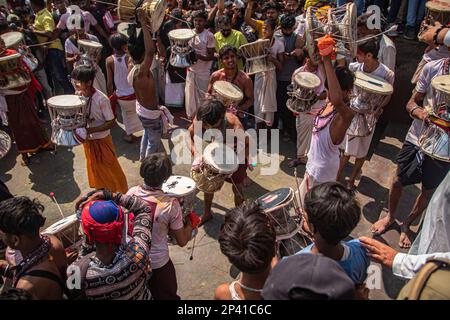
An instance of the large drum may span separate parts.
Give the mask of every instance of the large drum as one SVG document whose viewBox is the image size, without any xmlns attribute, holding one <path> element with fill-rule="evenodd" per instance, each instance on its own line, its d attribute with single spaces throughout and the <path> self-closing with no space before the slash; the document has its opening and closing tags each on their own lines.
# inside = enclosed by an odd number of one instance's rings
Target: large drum
<svg viewBox="0 0 450 320">
<path fill-rule="evenodd" d="M 241 55 L 245 58 L 246 64 L 246 73 L 249 75 L 272 70 L 275 70 L 275 65 L 267 59 L 270 52 L 270 39 L 265 39 L 263 40 L 259 40 L 243 45 L 239 48 Z"/>
<path fill-rule="evenodd" d="M 190 29 L 176 29 L 169 32 L 168 35 L 171 46 L 170 64 L 175 67 L 185 68 L 190 66 L 191 64 L 195 63 L 195 50 L 189 45 L 189 41 L 195 36 L 195 32 Z"/>
<path fill-rule="evenodd" d="M 165 15 L 165 0 L 148 0 L 145 2 L 141 0 L 118 0 L 118 11 L 119 19 L 123 22 L 137 22 L 136 11 L 137 7 L 141 6 L 146 13 L 148 19 L 149 25 L 151 32 L 157 32 L 163 22 Z"/>
<path fill-rule="evenodd" d="M 221 189 L 226 179 L 230 177 L 233 173 L 237 171 L 239 165 L 237 157 L 233 149 L 224 144 L 216 142 L 212 142 L 204 149 L 202 162 L 200 166 L 200 171 L 191 170 L 191 176 L 196 183 L 199 190 L 208 193 L 213 193 Z"/>
<path fill-rule="evenodd" d="M 178 176 L 174 175 L 169 177 L 167 181 L 163 184 L 162 189 L 166 195 L 177 198 L 183 210 L 183 218 L 190 214 L 193 210 L 197 192 L 198 192 L 195 181 L 188 177 L 182 176 Z"/>
<path fill-rule="evenodd" d="M 58 221 L 50 226 L 41 233 L 44 234 L 50 234 L 56 236 L 62 243 L 67 252 L 73 251 L 81 246 L 82 242 L 82 233 L 80 229 L 80 222 L 75 214 L 71 215 Z"/>
<path fill-rule="evenodd" d="M 0 159 L 1 159 L 10 151 L 11 147 L 11 138 L 7 133 L 2 130 L 0 130 Z"/>
<path fill-rule="evenodd" d="M 294 77 L 294 83 L 288 87 L 288 91 L 287 93 L 290 98 L 287 101 L 286 107 L 294 113 L 309 112 L 312 106 L 318 101 L 318 97 L 315 91 L 321 84 L 319 77 L 312 73 L 308 72 L 298 72 Z"/>
<path fill-rule="evenodd" d="M 29 73 L 25 70 L 20 61 L 21 55 L 20 53 L 17 53 L 7 56 L 0 57 L 0 92 L 7 90 L 12 90 L 24 87 L 30 83 L 31 79 Z"/>
<path fill-rule="evenodd" d="M 244 96 L 243 93 L 239 87 L 227 81 L 219 80 L 214 82 L 213 87 L 214 92 L 217 99 L 221 101 L 227 108 L 234 106 L 241 102 Z"/>
<path fill-rule="evenodd" d="M 370 135 L 376 123 L 376 118 L 373 113 L 380 107 L 387 96 L 392 94 L 393 90 L 393 86 L 383 79 L 363 72 L 357 71 L 355 74 L 356 80 L 355 78 L 353 97 L 350 102 L 350 106 L 356 113 L 347 132 L 348 135 L 353 136 L 362 137 Z"/>
<path fill-rule="evenodd" d="M 8 32 L 1 35 L 5 43 L 6 48 L 15 50 L 22 55 L 22 58 L 26 65 L 33 71 L 38 67 L 39 61 L 34 56 L 28 49 L 26 45 L 24 37 L 22 33 L 13 31 L 14 32 Z"/>
<path fill-rule="evenodd" d="M 426 126 L 419 140 L 419 144 L 422 151 L 431 157 L 441 161 L 450 162 L 450 93 L 450 75 L 434 77 L 431 84 L 433 88 L 435 100 L 435 104 L 430 112 L 430 124 Z"/>
<path fill-rule="evenodd" d="M 352 58 L 356 57 L 357 47 L 357 11 L 355 3 L 347 3 L 346 5 L 335 8 L 326 8 L 308 7 L 306 14 L 306 31 L 305 29 L 306 42 L 310 57 L 317 61 L 318 52 L 316 44 L 317 39 L 328 34 L 332 36 L 337 42 L 338 49 L 344 51 L 339 54 Z"/>
<path fill-rule="evenodd" d="M 443 25 L 447 25 L 450 21 L 450 0 L 432 0 L 426 2 L 426 16 L 430 16 L 434 19 L 432 20 L 438 21 Z"/>
<path fill-rule="evenodd" d="M 100 43 L 95 41 L 85 39 L 81 39 L 79 40 L 78 41 L 78 47 L 79 49 L 82 54 L 87 56 L 91 61 L 92 62 L 96 64 L 99 61 L 103 47 L 104 46 Z"/>
<path fill-rule="evenodd" d="M 88 114 L 89 112 L 86 99 L 77 95 L 59 95 L 51 98 L 47 100 L 47 103 L 51 119 L 52 133 L 52 142 L 58 145 L 72 147 L 83 143 L 87 137 L 86 127 Z"/>
</svg>

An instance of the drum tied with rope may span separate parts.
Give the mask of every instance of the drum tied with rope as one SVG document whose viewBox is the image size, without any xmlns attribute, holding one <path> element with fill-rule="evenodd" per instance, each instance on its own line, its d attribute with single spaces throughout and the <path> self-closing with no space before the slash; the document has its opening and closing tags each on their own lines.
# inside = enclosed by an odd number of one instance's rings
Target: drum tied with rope
<svg viewBox="0 0 450 320">
<path fill-rule="evenodd" d="M 239 87 L 232 83 L 227 81 L 219 80 L 214 82 L 213 86 L 214 94 L 217 99 L 222 102 L 229 112 L 236 114 L 238 110 L 238 105 L 244 97 L 243 93 Z"/>
<path fill-rule="evenodd" d="M 32 71 L 36 70 L 38 66 L 39 62 L 35 56 L 30 52 L 25 42 L 24 36 L 21 32 L 11 31 L 13 32 L 8 32 L 1 35 L 1 36 L 5 43 L 6 49 L 12 49 L 16 51 L 22 55 L 22 58 L 25 63 L 30 69 Z"/>
<path fill-rule="evenodd" d="M 26 87 L 31 82 L 31 78 L 29 73 L 25 69 L 20 60 L 22 55 L 19 53 L 15 53 L 7 56 L 0 57 L 0 92 L 10 90 Z"/>
<path fill-rule="evenodd" d="M 360 71 L 355 71 L 355 78 L 353 96 L 350 103 L 350 108 L 357 112 L 356 113 L 347 131 L 348 136 L 364 137 L 371 134 L 377 121 L 375 113 L 387 96 L 392 94 L 393 90 L 393 86 L 383 79 Z"/>
<path fill-rule="evenodd" d="M 254 42 L 242 45 L 239 49 L 240 53 L 245 59 L 246 64 L 245 69 L 247 74 L 250 75 L 271 70 L 275 70 L 275 65 L 267 59 L 270 52 L 270 39 L 261 39 Z"/>
<path fill-rule="evenodd" d="M 318 97 L 315 91 L 321 84 L 319 77 L 312 73 L 308 72 L 298 72 L 294 77 L 294 82 L 288 87 L 288 91 L 287 93 L 290 98 L 287 101 L 286 105 L 288 109 L 295 113 L 309 112 L 312 106 L 318 101 Z"/>
<path fill-rule="evenodd" d="M 62 243 L 64 248 L 65 248 L 66 252 L 74 251 L 80 248 L 82 244 L 83 240 L 82 233 L 80 226 L 80 222 L 75 213 L 58 221 L 47 228 L 41 234 L 47 234 L 56 236 Z"/>
<path fill-rule="evenodd" d="M 169 61 L 172 66 L 182 68 L 186 68 L 190 66 L 196 62 L 195 50 L 189 45 L 189 41 L 196 35 L 194 31 L 190 29 L 176 29 L 171 31 L 167 34 L 170 42 L 171 48 L 170 60 Z"/>
<path fill-rule="evenodd" d="M 196 183 L 198 189 L 206 193 L 213 193 L 221 189 L 226 179 L 230 177 L 233 173 L 237 171 L 239 166 L 237 157 L 233 149 L 226 145 L 216 142 L 212 142 L 204 149 L 202 162 L 199 171 L 195 170 L 191 170 L 191 177 Z"/>
<path fill-rule="evenodd" d="M 101 43 L 94 41 L 86 39 L 80 39 L 76 42 L 78 43 L 78 47 L 83 57 L 82 56 L 81 62 L 78 62 L 77 65 L 82 64 L 87 62 L 92 65 L 96 65 L 100 58 L 103 47 Z"/>
<path fill-rule="evenodd" d="M 51 119 L 52 133 L 52 142 L 58 145 L 72 147 L 83 143 L 87 137 L 86 127 L 87 123 L 89 104 L 84 97 L 81 97 L 77 95 L 59 95 L 51 98 L 47 100 L 47 103 Z"/>
<path fill-rule="evenodd" d="M 432 1 L 427 1 L 425 5 L 426 7 L 426 16 L 431 17 L 432 17 L 433 20 L 438 21 L 443 25 L 446 25 L 450 23 L 450 0 L 430 0 Z"/>
<path fill-rule="evenodd" d="M 125 22 L 130 22 L 139 23 L 137 18 L 136 13 L 137 8 L 142 7 L 147 17 L 148 26 L 151 32 L 157 32 L 164 20 L 165 14 L 165 1 L 163 0 L 118 0 L 117 7 L 118 5 L 118 13 L 120 21 Z"/>
<path fill-rule="evenodd" d="M 430 112 L 429 118 L 430 122 L 426 127 L 424 124 L 421 136 L 419 140 L 419 146 L 423 152 L 433 158 L 441 161 L 450 162 L 450 82 L 450 75 L 443 75 L 434 78 L 431 83 L 434 92 L 435 104 Z"/>
</svg>

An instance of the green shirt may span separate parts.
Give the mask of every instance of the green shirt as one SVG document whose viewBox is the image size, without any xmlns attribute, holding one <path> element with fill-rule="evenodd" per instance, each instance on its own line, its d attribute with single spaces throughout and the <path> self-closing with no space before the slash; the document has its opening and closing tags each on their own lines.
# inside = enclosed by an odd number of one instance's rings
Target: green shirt
<svg viewBox="0 0 450 320">
<path fill-rule="evenodd" d="M 230 34 L 229 36 L 225 38 L 220 31 L 216 33 L 215 32 L 214 38 L 215 36 L 216 44 L 215 49 L 217 53 L 219 52 L 221 48 L 228 44 L 235 48 L 239 50 L 239 47 L 242 45 L 247 44 L 247 41 L 244 35 L 239 31 L 232 29 Z M 244 67 L 242 59 L 238 59 L 238 63 L 237 61 L 239 71 L 244 69 Z M 219 60 L 219 69 L 224 67 L 223 66 L 222 64 Z"/>
</svg>

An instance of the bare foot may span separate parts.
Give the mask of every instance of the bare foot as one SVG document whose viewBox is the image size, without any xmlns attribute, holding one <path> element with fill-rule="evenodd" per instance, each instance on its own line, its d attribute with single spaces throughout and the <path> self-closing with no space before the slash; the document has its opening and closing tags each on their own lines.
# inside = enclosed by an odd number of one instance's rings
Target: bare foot
<svg viewBox="0 0 450 320">
<path fill-rule="evenodd" d="M 380 235 L 386 232 L 389 227 L 395 222 L 395 219 L 391 219 L 389 215 L 385 217 L 380 219 L 375 223 L 373 224 L 370 231 L 376 235 Z"/>
<path fill-rule="evenodd" d="M 204 224 L 213 219 L 213 217 L 211 213 L 209 214 L 203 214 L 201 217 L 201 221 L 198 226 L 199 227 L 200 227 Z"/>
<path fill-rule="evenodd" d="M 399 245 L 401 248 L 408 249 L 411 247 L 413 234 L 409 227 L 404 224 L 402 224 L 401 227 L 401 232 L 399 241 Z"/>
</svg>

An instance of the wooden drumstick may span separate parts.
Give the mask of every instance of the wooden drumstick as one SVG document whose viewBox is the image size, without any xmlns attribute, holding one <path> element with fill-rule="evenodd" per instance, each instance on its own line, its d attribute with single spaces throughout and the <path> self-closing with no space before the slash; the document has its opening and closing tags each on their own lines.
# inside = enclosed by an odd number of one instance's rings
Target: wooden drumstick
<svg viewBox="0 0 450 320">
<path fill-rule="evenodd" d="M 191 254 L 189 260 L 193 260 L 193 256 L 195 244 L 195 242 L 197 234 L 194 236 L 193 243 L 191 250 Z"/>
<path fill-rule="evenodd" d="M 62 217 L 62 218 L 66 218 L 65 217 L 60 206 L 55 197 L 54 192 L 52 192 L 51 191 L 50 196 L 52 199 L 56 204 L 59 210 Z"/>
</svg>

